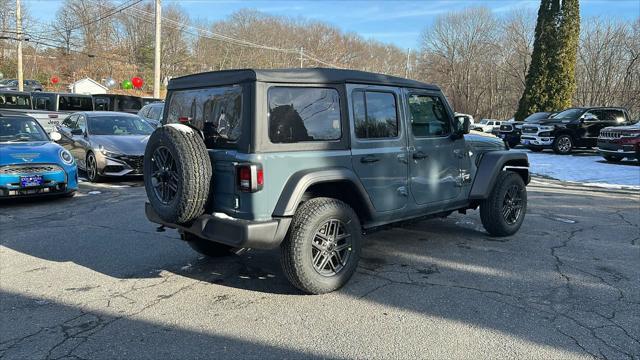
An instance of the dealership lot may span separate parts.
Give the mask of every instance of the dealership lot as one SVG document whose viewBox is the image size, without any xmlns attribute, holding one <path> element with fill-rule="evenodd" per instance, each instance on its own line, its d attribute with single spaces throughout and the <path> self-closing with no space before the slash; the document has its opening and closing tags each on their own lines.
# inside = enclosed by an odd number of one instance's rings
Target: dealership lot
<svg viewBox="0 0 640 360">
<path fill-rule="evenodd" d="M 344 289 L 324 296 L 302 296 L 285 280 L 277 260 L 278 251 L 250 251 L 222 259 L 204 259 L 179 240 L 175 230 L 160 232 L 143 215 L 145 192 L 140 181 L 91 185 L 83 182 L 76 198 L 0 204 L 0 313 L 0 358 L 76 358 L 81 359 L 235 357 L 272 358 L 418 358 L 591 358 L 637 358 L 640 353 L 640 274 L 637 267 L 640 254 L 640 198 L 636 191 L 589 188 L 536 178 L 529 187 L 529 210 L 522 230 L 514 236 L 502 239 L 489 238 L 482 230 L 477 212 L 415 223 L 369 235 L 357 275 Z"/>
</svg>

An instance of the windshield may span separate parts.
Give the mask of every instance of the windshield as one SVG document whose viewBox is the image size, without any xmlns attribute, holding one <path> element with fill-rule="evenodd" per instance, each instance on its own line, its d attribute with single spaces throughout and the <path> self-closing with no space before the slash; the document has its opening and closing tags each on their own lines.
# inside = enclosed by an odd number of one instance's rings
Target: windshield
<svg viewBox="0 0 640 360">
<path fill-rule="evenodd" d="M 88 129 L 90 134 L 95 135 L 150 135 L 154 129 L 146 122 L 137 116 L 129 116 L 125 115 L 121 116 L 113 115 L 106 115 L 104 116 L 97 116 L 89 117 L 88 122 Z"/>
<path fill-rule="evenodd" d="M 0 93 L 0 108 L 21 109 L 32 109 L 31 103 L 31 99 L 29 95 L 22 95 L 10 94 L 8 93 L 4 94 Z"/>
<path fill-rule="evenodd" d="M 49 140 L 46 134 L 39 124 L 34 119 L 26 117 L 24 118 L 16 118 L 0 117 L 0 142 L 17 142 L 40 141 L 47 141 Z"/>
<path fill-rule="evenodd" d="M 586 110 L 579 108 L 571 108 L 573 109 L 568 109 L 561 112 L 555 115 L 554 118 L 560 119 L 565 118 L 576 118 L 580 116 Z"/>
<path fill-rule="evenodd" d="M 532 122 L 540 120 L 549 118 L 551 113 L 545 112 L 537 112 L 539 113 L 534 113 L 530 115 L 526 118 L 523 120 L 526 122 Z"/>
</svg>

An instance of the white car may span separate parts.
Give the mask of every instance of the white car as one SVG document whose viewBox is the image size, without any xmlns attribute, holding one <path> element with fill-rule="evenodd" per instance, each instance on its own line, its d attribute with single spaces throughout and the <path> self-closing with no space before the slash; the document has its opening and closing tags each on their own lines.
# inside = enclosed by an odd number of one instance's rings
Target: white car
<svg viewBox="0 0 640 360">
<path fill-rule="evenodd" d="M 484 132 L 486 133 L 490 133 L 495 129 L 499 129 L 499 128 L 502 123 L 506 123 L 506 121 L 503 121 L 491 119 L 482 119 L 480 122 L 472 125 L 472 129 L 478 131 Z"/>
</svg>

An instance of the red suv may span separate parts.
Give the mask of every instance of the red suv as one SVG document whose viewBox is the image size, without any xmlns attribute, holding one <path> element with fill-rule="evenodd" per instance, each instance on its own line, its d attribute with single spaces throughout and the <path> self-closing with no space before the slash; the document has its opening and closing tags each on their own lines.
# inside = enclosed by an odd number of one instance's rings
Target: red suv
<svg viewBox="0 0 640 360">
<path fill-rule="evenodd" d="M 623 158 L 640 160 L 640 121 L 630 126 L 607 127 L 601 130 L 598 139 L 597 145 L 599 153 L 609 162 L 617 162 L 622 160 Z"/>
</svg>

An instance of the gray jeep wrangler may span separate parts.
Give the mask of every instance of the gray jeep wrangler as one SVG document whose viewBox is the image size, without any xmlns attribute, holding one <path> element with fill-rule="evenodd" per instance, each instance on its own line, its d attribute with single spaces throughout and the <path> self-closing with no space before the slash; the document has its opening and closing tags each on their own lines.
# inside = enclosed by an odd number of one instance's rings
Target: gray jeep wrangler
<svg viewBox="0 0 640 360">
<path fill-rule="evenodd" d="M 494 237 L 515 234 L 524 220 L 527 203 L 526 185 L 529 181 L 528 160 L 525 153 L 508 151 L 500 140 L 494 137 L 468 134 L 470 123 L 465 117 L 456 118 L 441 90 L 436 86 L 401 78 L 357 71 L 330 69 L 285 69 L 281 70 L 240 70 L 209 72 L 172 79 L 169 84 L 162 125 L 150 136 L 144 158 L 144 176 L 147 195 L 146 214 L 150 221 L 179 230 L 183 239 L 197 251 L 208 256 L 224 255 L 237 248 L 280 249 L 283 271 L 293 285 L 305 292 L 316 294 L 330 292 L 343 286 L 355 271 L 361 252 L 363 234 L 403 221 L 431 217 L 441 217 L 479 207 L 484 228 Z"/>
</svg>

